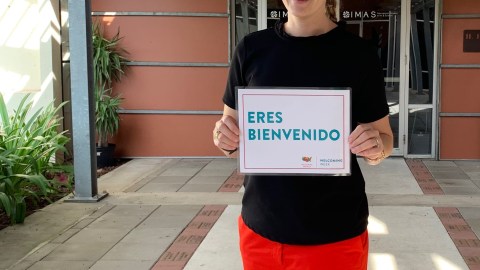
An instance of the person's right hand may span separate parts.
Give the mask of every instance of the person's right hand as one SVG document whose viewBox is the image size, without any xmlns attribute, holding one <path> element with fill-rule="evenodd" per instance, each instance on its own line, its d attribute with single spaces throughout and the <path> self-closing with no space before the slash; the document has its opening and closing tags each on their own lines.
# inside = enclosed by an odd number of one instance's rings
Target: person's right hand
<svg viewBox="0 0 480 270">
<path fill-rule="evenodd" d="M 224 115 L 220 120 L 216 122 L 215 127 L 213 131 L 213 140 L 215 145 L 219 148 L 224 151 L 227 156 L 231 155 L 238 148 L 239 144 L 239 130 L 236 119 L 228 115 Z"/>
</svg>

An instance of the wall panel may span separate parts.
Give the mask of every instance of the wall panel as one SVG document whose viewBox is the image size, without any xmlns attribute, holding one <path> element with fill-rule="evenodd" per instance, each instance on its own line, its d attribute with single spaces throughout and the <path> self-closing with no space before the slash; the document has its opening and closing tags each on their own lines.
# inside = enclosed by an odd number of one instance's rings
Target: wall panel
<svg viewBox="0 0 480 270">
<path fill-rule="evenodd" d="M 226 80 L 228 71 L 228 67 L 160 67 L 130 66 L 128 72 L 128 76 L 119 84 L 114 86 L 115 92 L 121 94 L 124 100 L 121 108 L 128 109 L 157 110 L 223 110 L 223 104 L 221 99 L 225 88 Z"/>
<path fill-rule="evenodd" d="M 441 119 L 440 144 L 440 159 L 480 159 L 480 118 L 475 118 L 445 117 Z"/>
<path fill-rule="evenodd" d="M 227 13 L 227 1 L 223 0 L 140 0 L 92 0 L 92 11 L 102 11 L 113 12 L 118 11 L 157 12 L 194 12 L 217 13 Z"/>
<path fill-rule="evenodd" d="M 443 0 L 442 17 L 443 15 L 441 49 L 442 53 L 440 91 L 440 104 L 439 131 L 440 135 L 439 142 L 439 159 L 480 159 L 480 117 L 473 117 L 480 112 L 480 69 L 474 67 L 480 64 L 480 53 L 463 52 L 464 30 L 480 30 L 480 0 Z M 461 117 L 456 114 L 467 114 Z"/>
<path fill-rule="evenodd" d="M 480 14 L 480 1 L 478 0 L 443 0 L 443 10 L 445 14 Z"/>
<path fill-rule="evenodd" d="M 114 17 L 108 16 L 93 18 L 104 22 L 106 35 L 112 37 L 120 28 L 120 36 L 123 36 L 122 45 L 130 54 L 129 59 L 135 61 L 166 62 L 203 62 L 228 63 L 228 18 L 183 17 L 136 16 L 118 16 Z"/>
<path fill-rule="evenodd" d="M 131 112 L 122 113 L 119 133 L 113 140 L 117 145 L 117 156 L 124 157 L 195 156 L 221 156 L 222 154 L 212 143 L 212 130 L 220 115 L 172 115 L 161 111 L 223 111 L 222 98 L 228 72 L 229 56 L 229 21 L 228 0 L 92 0 L 93 19 L 102 23 L 107 37 L 113 37 L 119 28 L 122 37 L 121 46 L 129 52 L 128 57 L 131 61 L 127 74 L 120 83 L 114 85 L 114 93 L 119 93 L 124 99 L 121 107 Z M 140 114 L 135 110 L 151 110 L 150 114 Z"/>
<path fill-rule="evenodd" d="M 441 82 L 442 86 L 441 99 L 441 112 L 460 113 L 480 113 L 480 70 L 476 69 L 444 69 L 442 72 L 442 78 Z"/>
<path fill-rule="evenodd" d="M 480 64 L 480 53 L 463 53 L 463 40 L 464 30 L 480 30 L 480 19 L 445 19 L 443 24 L 442 43 L 443 44 L 442 57 L 443 64 Z"/>
<path fill-rule="evenodd" d="M 212 131 L 215 123 L 219 118 L 219 116 L 199 116 L 151 115 L 122 115 L 120 131 L 116 139 L 117 143 L 117 156 L 137 156 L 144 157 L 153 156 L 218 156 L 223 154 L 213 145 L 213 136 Z"/>
</svg>

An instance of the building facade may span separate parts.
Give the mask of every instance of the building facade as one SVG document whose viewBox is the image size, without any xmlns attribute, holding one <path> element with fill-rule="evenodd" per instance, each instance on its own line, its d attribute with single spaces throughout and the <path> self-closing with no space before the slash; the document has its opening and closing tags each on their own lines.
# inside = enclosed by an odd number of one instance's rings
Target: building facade
<svg viewBox="0 0 480 270">
<path fill-rule="evenodd" d="M 93 19 L 102 23 L 108 35 L 114 35 L 118 29 L 123 37 L 122 45 L 129 53 L 130 62 L 127 77 L 113 89 L 124 97 L 120 131 L 116 139 L 118 157 L 149 157 L 176 156 L 209 157 L 222 155 L 212 144 L 212 128 L 221 115 L 223 107 L 222 98 L 231 57 L 236 43 L 247 33 L 271 26 L 278 19 L 287 15 L 280 0 L 137 0 L 92 0 Z M 390 109 L 390 120 L 395 136 L 394 155 L 407 157 L 445 159 L 480 159 L 480 0 L 341 0 L 337 11 L 339 19 L 346 22 L 347 29 L 363 37 L 376 46 L 384 68 L 386 93 Z"/>
</svg>

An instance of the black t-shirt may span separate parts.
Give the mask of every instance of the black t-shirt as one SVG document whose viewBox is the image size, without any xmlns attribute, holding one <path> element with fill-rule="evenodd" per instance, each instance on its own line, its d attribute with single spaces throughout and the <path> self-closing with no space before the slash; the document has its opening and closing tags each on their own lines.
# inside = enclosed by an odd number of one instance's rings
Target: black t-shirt
<svg viewBox="0 0 480 270">
<path fill-rule="evenodd" d="M 366 41 L 338 27 L 322 35 L 307 37 L 291 37 L 283 31 L 283 22 L 278 22 L 274 28 L 252 33 L 240 41 L 233 57 L 223 101 L 228 106 L 235 109 L 235 86 L 287 87 L 350 87 L 352 91 L 352 131 L 358 123 L 367 123 L 381 119 L 389 113 L 385 95 L 383 72 L 378 56 Z M 246 225 L 257 233 L 270 240 L 282 243 L 303 245 L 322 244 L 340 241 L 360 235 L 367 229 L 368 208 L 364 180 L 357 162 L 352 154 L 352 169 L 351 176 L 336 177 L 330 176 L 293 176 L 249 175 L 245 176 L 245 192 L 242 204 L 242 216 Z"/>
</svg>

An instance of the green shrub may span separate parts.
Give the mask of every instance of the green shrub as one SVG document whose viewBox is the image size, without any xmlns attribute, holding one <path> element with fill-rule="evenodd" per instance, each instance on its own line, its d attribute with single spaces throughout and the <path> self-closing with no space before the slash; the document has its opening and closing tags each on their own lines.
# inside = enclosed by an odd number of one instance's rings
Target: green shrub
<svg viewBox="0 0 480 270">
<path fill-rule="evenodd" d="M 48 200 L 48 195 L 53 194 L 61 183 L 54 179 L 47 179 L 46 174 L 57 174 L 64 169 L 52 162 L 58 152 L 66 153 L 65 145 L 69 139 L 64 135 L 66 131 L 58 133 L 58 128 L 63 118 L 57 116 L 58 111 L 65 103 L 56 108 L 53 103 L 33 113 L 31 117 L 27 117 L 31 110 L 33 102 L 27 103 L 28 96 L 24 97 L 16 111 L 10 117 L 2 95 L 0 93 L 0 206 L 10 218 L 12 224 L 23 223 L 26 211 L 26 199 L 36 201 L 43 197 Z M 69 183 L 64 185 L 68 187 Z"/>
<path fill-rule="evenodd" d="M 122 102 L 122 98 L 118 95 L 112 95 L 112 83 L 120 81 L 125 72 L 127 59 L 124 55 L 129 54 L 120 45 L 121 38 L 118 30 L 115 36 L 110 39 L 105 38 L 100 23 L 97 22 L 92 25 L 93 64 L 94 68 L 95 109 L 96 127 L 96 131 L 98 140 L 97 147 L 108 147 L 108 137 L 115 135 L 118 131 L 120 118 L 118 111 Z"/>
</svg>

